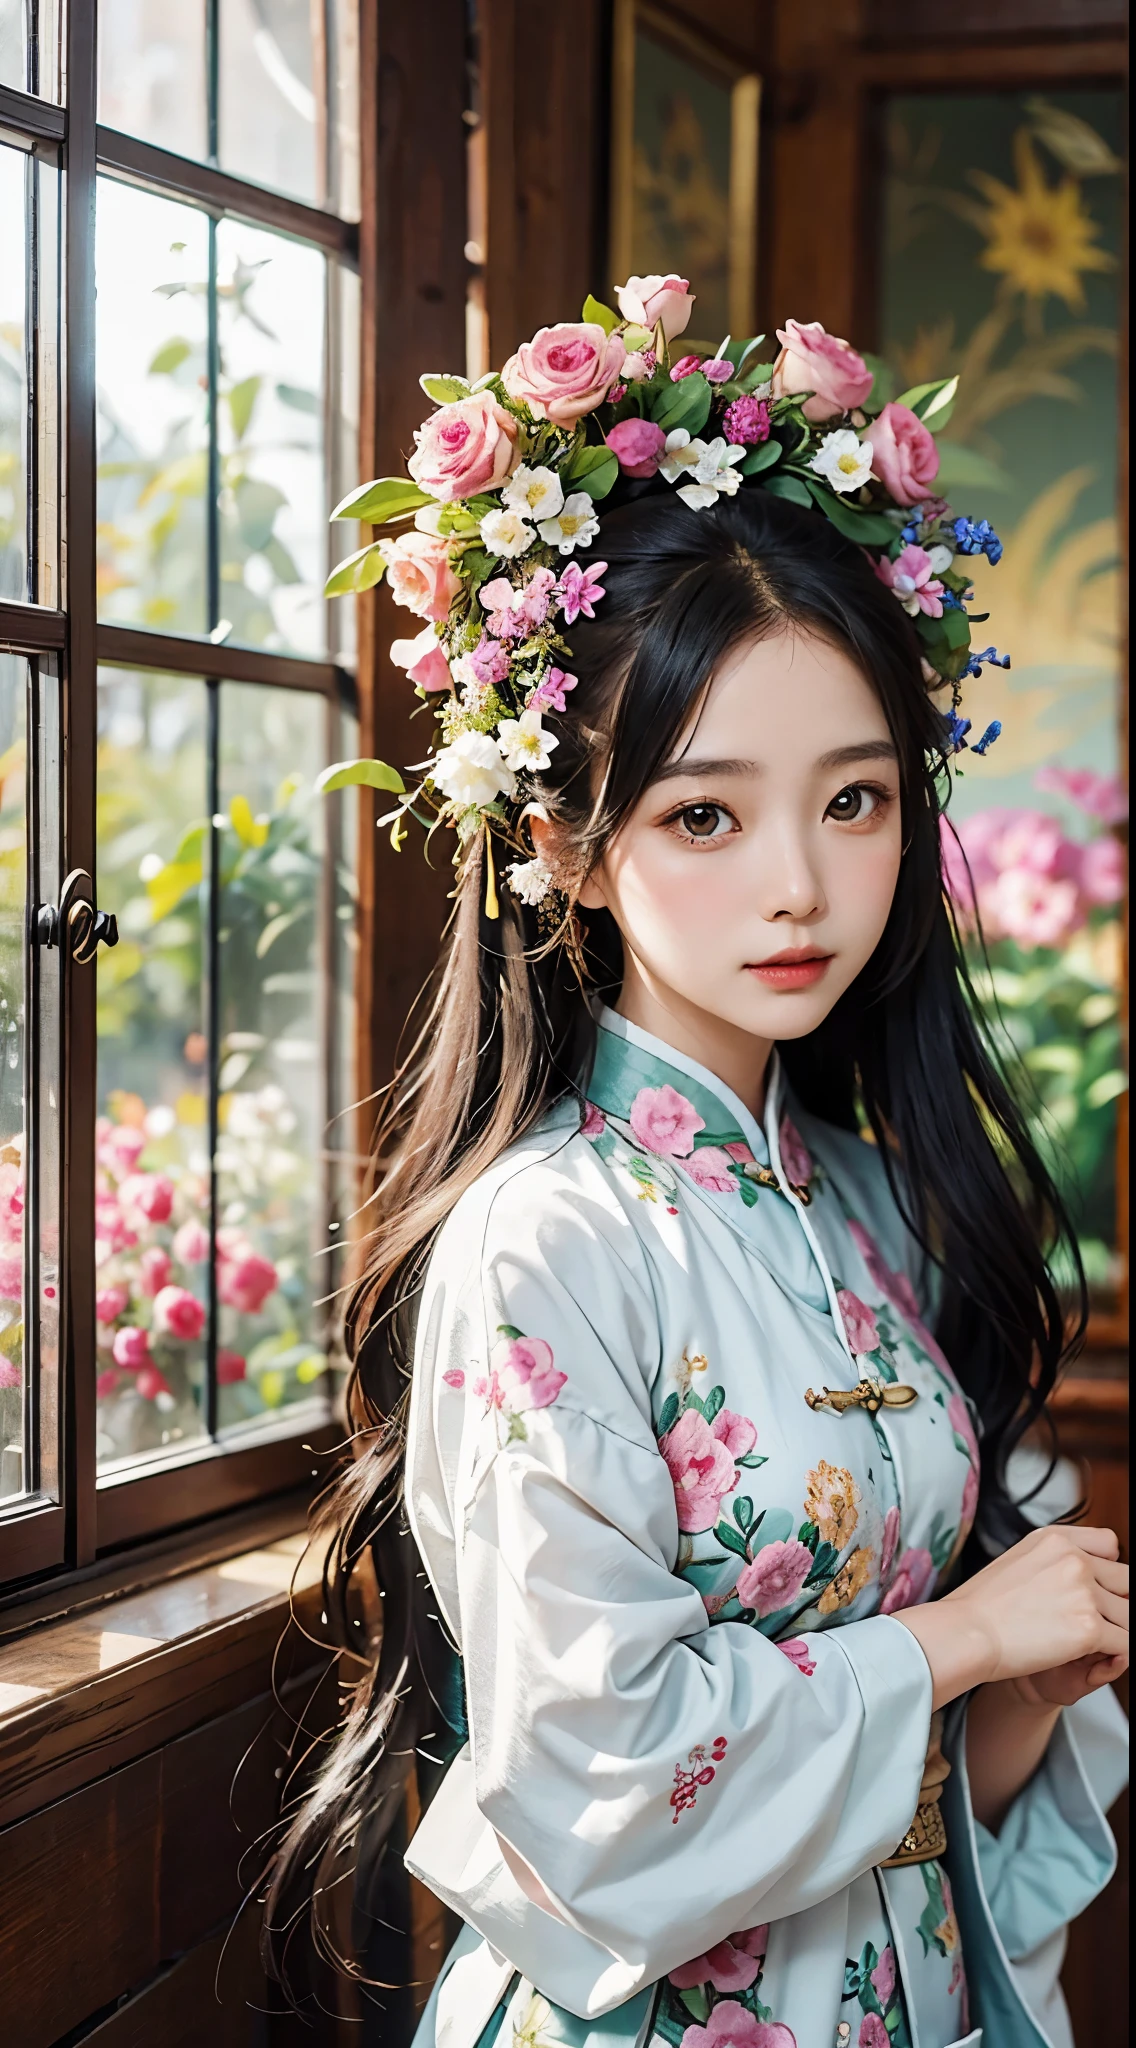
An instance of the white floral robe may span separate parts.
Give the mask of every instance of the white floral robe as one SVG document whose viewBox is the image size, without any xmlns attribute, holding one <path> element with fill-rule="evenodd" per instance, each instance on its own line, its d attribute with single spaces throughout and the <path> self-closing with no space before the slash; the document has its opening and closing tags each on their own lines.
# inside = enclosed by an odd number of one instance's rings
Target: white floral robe
<svg viewBox="0 0 1136 2048">
<path fill-rule="evenodd" d="M 430 1261 L 418 1327 L 407 1476 L 410 1523 L 464 1668 L 470 1733 L 408 1851 L 407 1864 L 468 1923 L 422 2023 L 422 2048 L 615 2042 L 689 2048 L 939 2048 L 984 2037 L 967 2005 L 971 1928 L 960 1934 L 946 1861 L 880 1869 L 913 1821 L 928 1746 L 932 1682 L 921 1648 L 892 1612 L 932 1596 L 948 1576 L 974 1514 L 979 1453 L 969 1408 L 918 1312 L 922 1273 L 871 1146 L 785 1108 L 775 1062 L 764 1129 L 713 1074 L 605 1011 L 585 1122 L 572 1102 L 511 1151 L 456 1205 Z M 1110 1843 L 1096 1799 L 1070 1850 L 1062 1810 L 1045 1879 L 1058 1916 L 1027 1932 L 1024 1964 L 1108 1876 Z M 1017 2032 L 987 2033 L 987 2048 L 1062 2041 L 1059 1999 L 1049 1980 L 1029 2011 L 1025 1979 L 1009 1994 Z M 868 1380 L 914 1389 L 911 1405 L 835 1411 L 805 1398 Z M 1017 1967 L 983 1902 L 981 1940 L 1011 1979 Z M 983 1846 L 966 1807 L 961 1741 L 954 1743 L 971 1865 Z M 1063 1854 L 1081 1875 L 1063 1886 Z"/>
</svg>

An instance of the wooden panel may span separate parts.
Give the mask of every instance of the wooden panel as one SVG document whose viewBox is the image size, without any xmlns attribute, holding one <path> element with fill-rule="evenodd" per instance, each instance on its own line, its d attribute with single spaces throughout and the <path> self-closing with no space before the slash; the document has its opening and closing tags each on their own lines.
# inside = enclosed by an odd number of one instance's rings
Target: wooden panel
<svg viewBox="0 0 1136 2048">
<path fill-rule="evenodd" d="M 1128 0 L 953 0 L 948 11 L 935 0 L 868 0 L 864 10 L 866 34 L 908 43 L 915 39 L 949 41 L 953 46 L 964 38 L 1031 37 L 1043 33 L 1083 35 L 1099 31 L 1122 31 L 1127 27 Z"/>
<path fill-rule="evenodd" d="M 260 1970 L 253 1918 L 246 1914 L 227 1944 L 221 1935 L 205 1942 L 178 1961 L 85 2038 L 93 2048 L 197 2048 L 207 2042 L 210 2048 L 269 2048 L 271 2019 L 265 2010 L 265 1983 Z"/>
</svg>

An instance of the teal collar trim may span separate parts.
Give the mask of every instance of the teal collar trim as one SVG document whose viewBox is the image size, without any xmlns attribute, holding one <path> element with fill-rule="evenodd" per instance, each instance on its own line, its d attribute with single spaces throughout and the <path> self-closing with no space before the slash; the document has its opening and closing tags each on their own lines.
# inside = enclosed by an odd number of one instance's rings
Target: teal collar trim
<svg viewBox="0 0 1136 2048">
<path fill-rule="evenodd" d="M 587 1096 L 601 1111 L 631 1125 L 632 1113 L 641 1092 L 670 1088 L 690 1106 L 700 1124 L 685 1152 L 711 1146 L 745 1145 L 759 1163 L 769 1164 L 770 1150 L 761 1126 L 728 1087 L 692 1060 L 605 1008 L 599 1012 L 596 1056 Z M 778 1094 L 775 1071 L 770 1072 L 770 1101 Z"/>
</svg>

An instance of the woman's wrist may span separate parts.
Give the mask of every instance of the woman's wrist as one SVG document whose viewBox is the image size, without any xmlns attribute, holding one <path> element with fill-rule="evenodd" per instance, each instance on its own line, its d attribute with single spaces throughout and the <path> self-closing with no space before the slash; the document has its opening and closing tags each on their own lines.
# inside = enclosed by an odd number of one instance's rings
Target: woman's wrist
<svg viewBox="0 0 1136 2048">
<path fill-rule="evenodd" d="M 931 1672 L 933 1692 L 932 1705 L 937 1709 L 992 1679 L 996 1669 L 997 1647 L 986 1628 L 948 1599 L 938 1602 L 928 1603 L 896 1612 L 893 1617 L 912 1633 L 921 1646 Z"/>
</svg>

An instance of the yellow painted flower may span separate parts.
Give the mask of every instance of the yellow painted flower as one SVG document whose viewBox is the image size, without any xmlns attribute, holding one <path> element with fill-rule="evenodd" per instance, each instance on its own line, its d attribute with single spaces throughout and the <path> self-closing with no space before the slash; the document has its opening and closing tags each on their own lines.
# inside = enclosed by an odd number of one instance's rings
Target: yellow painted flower
<svg viewBox="0 0 1136 2048">
<path fill-rule="evenodd" d="M 822 1537 L 839 1551 L 853 1536 L 857 1528 L 859 1492 L 851 1473 L 846 1468 L 835 1468 L 822 1459 L 813 1470 L 806 1474 L 804 1513 L 819 1529 Z"/>
<path fill-rule="evenodd" d="M 1083 206 L 1081 185 L 1069 175 L 1054 187 L 1047 184 L 1041 163 L 1027 132 L 1020 129 L 1013 142 L 1018 185 L 1015 190 L 984 171 L 974 170 L 971 178 L 989 202 L 982 224 L 988 243 L 979 260 L 983 267 L 1003 274 L 1010 286 L 1037 302 L 1049 295 L 1061 297 L 1072 312 L 1085 306 L 1082 272 L 1113 269 L 1114 256 L 1093 245 L 1100 228 Z"/>
<path fill-rule="evenodd" d="M 543 2031 L 551 2015 L 551 2007 L 543 1997 L 534 1991 L 527 2005 L 514 2019 L 514 2048 L 548 2048 L 543 2036 Z"/>
<path fill-rule="evenodd" d="M 818 1603 L 818 1611 L 822 1614 L 830 1614 L 851 1603 L 869 1582 L 872 1553 L 869 1548 L 858 1546 L 825 1590 Z"/>
</svg>

